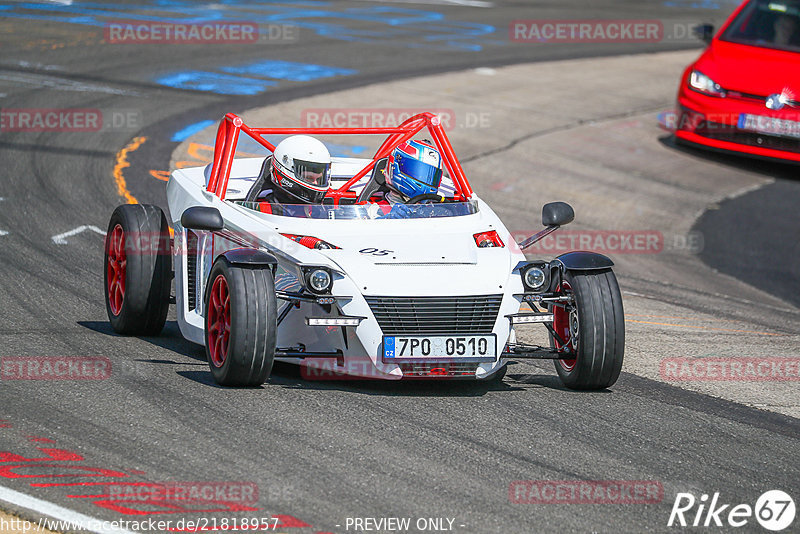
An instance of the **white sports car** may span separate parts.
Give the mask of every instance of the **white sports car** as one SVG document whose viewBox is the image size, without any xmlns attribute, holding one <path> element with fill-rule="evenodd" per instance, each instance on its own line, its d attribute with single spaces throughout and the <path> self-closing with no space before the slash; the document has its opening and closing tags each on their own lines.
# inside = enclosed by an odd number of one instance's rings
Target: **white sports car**
<svg viewBox="0 0 800 534">
<path fill-rule="evenodd" d="M 178 326 L 187 340 L 204 345 L 213 378 L 222 386 L 256 386 L 267 381 L 275 360 L 299 364 L 307 377 L 330 378 L 343 376 L 388 379 L 501 379 L 510 359 L 552 359 L 565 386 L 577 389 L 609 388 L 619 378 L 624 352 L 624 318 L 619 288 L 608 257 L 588 252 L 569 252 L 549 261 L 527 259 L 521 250 L 575 218 L 572 208 L 563 202 L 546 203 L 542 211 L 543 231 L 517 244 L 498 217 L 472 190 L 436 115 L 424 112 L 393 128 L 318 129 L 250 128 L 232 113 L 225 116 L 219 126 L 213 162 L 209 166 L 174 170 L 166 188 L 174 238 L 162 209 L 147 205 L 122 205 L 111 216 L 105 250 L 105 287 L 108 316 L 115 332 L 132 335 L 157 335 L 164 327 L 174 281 Z M 247 193 L 262 171 L 265 158 L 234 158 L 240 135 L 245 134 L 270 151 L 276 147 L 264 137 L 299 133 L 317 135 L 387 135 L 372 159 L 332 157 L 331 186 L 321 204 L 269 207 L 259 201 L 248 201 Z M 383 168 L 392 149 L 426 130 L 443 157 L 444 175 L 437 195 L 410 199 L 398 216 L 391 215 L 396 207 L 376 202 L 372 195 L 384 187 Z M 549 330 L 549 347 L 518 343 L 515 330 L 537 324 Z"/>
</svg>

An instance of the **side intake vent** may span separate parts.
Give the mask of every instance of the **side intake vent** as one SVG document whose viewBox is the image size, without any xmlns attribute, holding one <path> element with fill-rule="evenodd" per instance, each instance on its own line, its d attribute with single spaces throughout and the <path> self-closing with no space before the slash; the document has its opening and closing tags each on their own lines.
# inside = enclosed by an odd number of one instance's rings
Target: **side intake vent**
<svg viewBox="0 0 800 534">
<path fill-rule="evenodd" d="M 197 268 L 198 246 L 198 236 L 192 231 L 187 231 L 187 267 L 186 272 L 188 287 L 188 307 L 189 311 L 197 309 L 198 305 L 197 292 Z"/>
</svg>

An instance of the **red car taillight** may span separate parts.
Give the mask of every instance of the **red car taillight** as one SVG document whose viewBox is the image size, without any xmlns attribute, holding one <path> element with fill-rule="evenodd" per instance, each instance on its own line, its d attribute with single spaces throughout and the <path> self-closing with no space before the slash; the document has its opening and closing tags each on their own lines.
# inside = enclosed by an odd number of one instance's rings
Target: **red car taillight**
<svg viewBox="0 0 800 534">
<path fill-rule="evenodd" d="M 473 236 L 476 244 L 479 248 L 500 247 L 505 247 L 503 242 L 496 231 L 489 231 L 476 234 Z"/>
<path fill-rule="evenodd" d="M 316 237 L 287 234 L 280 234 L 310 249 L 338 249 L 340 248 Z"/>
</svg>

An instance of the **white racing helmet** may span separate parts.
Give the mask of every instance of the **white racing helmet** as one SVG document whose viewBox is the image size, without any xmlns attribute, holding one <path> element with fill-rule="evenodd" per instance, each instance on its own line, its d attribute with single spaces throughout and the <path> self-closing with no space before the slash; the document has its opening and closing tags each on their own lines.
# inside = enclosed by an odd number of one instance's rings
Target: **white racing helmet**
<svg viewBox="0 0 800 534">
<path fill-rule="evenodd" d="M 305 135 L 295 135 L 286 138 L 277 145 L 273 154 L 272 179 L 274 186 L 293 199 L 299 202 L 317 204 L 321 203 L 330 185 L 331 156 L 325 145 L 316 138 Z"/>
</svg>

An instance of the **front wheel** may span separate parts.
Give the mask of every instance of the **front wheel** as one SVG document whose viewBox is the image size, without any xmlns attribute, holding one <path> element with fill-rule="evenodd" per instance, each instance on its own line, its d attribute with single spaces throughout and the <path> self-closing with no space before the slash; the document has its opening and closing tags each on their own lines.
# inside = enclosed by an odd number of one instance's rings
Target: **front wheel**
<svg viewBox="0 0 800 534">
<path fill-rule="evenodd" d="M 604 271 L 566 272 L 559 289 L 560 293 L 573 296 L 573 302 L 565 306 L 553 306 L 553 327 L 560 340 L 551 335 L 552 345 L 565 355 L 573 358 L 555 360 L 556 371 L 565 386 L 574 389 L 602 389 L 612 386 L 619 377 L 623 363 L 625 334 L 622 298 L 615 275 L 609 269 Z"/>
<path fill-rule="evenodd" d="M 159 207 L 150 205 L 129 204 L 120 206 L 114 211 L 110 220 L 105 244 L 104 265 L 104 283 L 107 314 L 111 325 L 116 333 L 128 335 L 158 335 L 164 327 L 170 302 L 171 276 L 171 264 L 169 228 L 165 215 Z"/>
<path fill-rule="evenodd" d="M 264 383 L 270 375 L 275 355 L 277 323 L 277 306 L 272 272 L 267 268 L 241 267 L 229 264 L 223 257 L 213 265 L 208 281 L 205 309 L 205 341 L 207 358 L 213 378 L 218 384 L 226 386 L 258 386 Z"/>
</svg>

